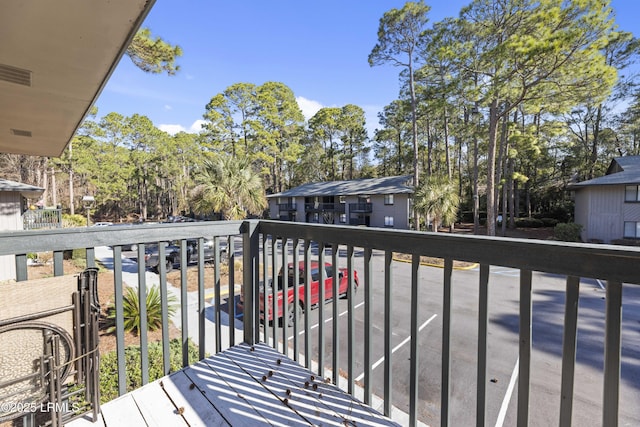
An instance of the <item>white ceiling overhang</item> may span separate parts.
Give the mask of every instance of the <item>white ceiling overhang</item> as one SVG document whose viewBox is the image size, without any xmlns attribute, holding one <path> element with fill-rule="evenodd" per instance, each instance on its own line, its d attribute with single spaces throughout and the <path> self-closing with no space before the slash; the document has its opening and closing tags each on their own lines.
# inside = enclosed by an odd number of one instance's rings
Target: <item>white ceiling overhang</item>
<svg viewBox="0 0 640 427">
<path fill-rule="evenodd" d="M 9 153 L 56 157 L 60 156 L 90 108 L 97 98 L 155 0 L 3 0 L 0 4 L 0 153 Z"/>
</svg>

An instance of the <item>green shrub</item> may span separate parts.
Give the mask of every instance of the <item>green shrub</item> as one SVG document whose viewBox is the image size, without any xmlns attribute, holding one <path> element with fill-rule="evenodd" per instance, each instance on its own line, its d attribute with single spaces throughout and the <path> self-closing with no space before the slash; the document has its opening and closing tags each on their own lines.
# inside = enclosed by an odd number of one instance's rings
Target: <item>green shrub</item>
<svg viewBox="0 0 640 427">
<path fill-rule="evenodd" d="M 574 223 L 558 223 L 554 228 L 554 235 L 557 240 L 565 241 L 570 242 L 580 242 L 581 238 L 580 234 L 582 229 L 582 225 Z"/>
<path fill-rule="evenodd" d="M 560 221 L 554 218 L 543 218 L 539 219 L 543 222 L 544 227 L 555 227 Z"/>
<path fill-rule="evenodd" d="M 140 308 L 137 289 L 126 287 L 123 300 L 124 330 L 128 332 L 138 332 L 140 324 Z M 147 321 L 147 330 L 154 331 L 162 326 L 162 309 L 160 292 L 158 286 L 154 286 L 147 289 L 146 301 Z M 177 300 L 173 295 L 168 295 L 168 316 L 170 317 L 175 313 Z M 116 313 L 115 312 L 115 307 L 112 303 L 108 308 L 108 320 L 115 322 Z M 115 331 L 115 326 L 111 326 L 107 332 L 111 333 Z"/>
<path fill-rule="evenodd" d="M 100 366 L 100 373 L 99 377 L 100 385 L 101 403 L 105 403 L 118 397 L 118 382 L 117 353 L 115 350 L 101 355 Z M 131 391 L 142 386 L 141 381 L 140 350 L 140 346 L 129 346 L 125 348 L 125 358 L 126 388 L 127 392 Z M 162 347 L 161 342 L 153 342 L 148 344 L 149 366 L 149 382 L 154 381 L 164 376 L 163 368 Z M 171 371 L 176 372 L 182 368 L 182 349 L 181 340 L 176 338 L 170 341 L 169 352 Z M 199 359 L 197 346 L 190 340 L 188 342 L 188 357 L 189 363 L 194 363 Z"/>
<path fill-rule="evenodd" d="M 517 218 L 515 221 L 516 227 L 523 228 L 536 228 L 543 227 L 544 225 L 543 221 L 539 219 L 529 217 L 527 218 Z"/>
<path fill-rule="evenodd" d="M 71 215 L 69 214 L 62 214 L 62 223 L 64 228 L 77 227 L 82 227 L 87 225 L 87 220 L 85 216 L 78 214 Z"/>
</svg>

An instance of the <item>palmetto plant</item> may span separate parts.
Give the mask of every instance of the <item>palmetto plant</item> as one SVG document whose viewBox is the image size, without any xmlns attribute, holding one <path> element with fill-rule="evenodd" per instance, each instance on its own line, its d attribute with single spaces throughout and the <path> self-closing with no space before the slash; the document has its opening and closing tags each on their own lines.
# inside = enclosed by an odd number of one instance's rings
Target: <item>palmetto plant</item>
<svg viewBox="0 0 640 427">
<path fill-rule="evenodd" d="M 140 307 L 137 289 L 127 287 L 123 297 L 123 308 L 124 330 L 128 332 L 138 332 L 140 327 Z M 148 331 L 154 331 L 162 326 L 162 305 L 159 287 L 155 286 L 148 289 L 146 297 L 147 327 Z M 174 296 L 169 295 L 167 300 L 168 304 L 168 316 L 170 317 L 175 313 L 177 300 Z M 112 303 L 109 308 L 108 319 L 114 322 L 116 317 L 115 307 Z M 115 326 L 111 326 L 107 331 L 111 333 L 115 331 Z"/>
<path fill-rule="evenodd" d="M 456 221 L 460 199 L 458 195 L 456 183 L 452 180 L 445 177 L 432 175 L 422 182 L 415 194 L 414 199 L 414 208 L 420 213 L 431 217 L 434 224 L 433 230 L 437 231 L 440 224 L 451 225 Z"/>
<path fill-rule="evenodd" d="M 231 220 L 244 219 L 248 213 L 255 214 L 260 214 L 267 205 L 263 185 L 260 176 L 253 168 L 248 158 L 244 158 L 221 155 L 213 160 L 206 160 L 198 171 L 196 177 L 197 184 L 192 193 L 192 209 L 199 214 L 208 214 L 212 212 L 221 212 L 225 220 Z"/>
</svg>

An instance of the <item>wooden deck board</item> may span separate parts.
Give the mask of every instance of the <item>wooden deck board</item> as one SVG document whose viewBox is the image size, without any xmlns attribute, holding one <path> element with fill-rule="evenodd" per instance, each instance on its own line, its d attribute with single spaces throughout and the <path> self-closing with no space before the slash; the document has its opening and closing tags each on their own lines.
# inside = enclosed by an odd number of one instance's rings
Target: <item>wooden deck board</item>
<svg viewBox="0 0 640 427">
<path fill-rule="evenodd" d="M 109 403 L 109 407 L 102 410 L 102 414 L 105 426 L 121 426 L 125 425 L 136 426 L 146 426 L 147 424 L 139 410 L 132 395 L 133 394 L 126 394 Z"/>
<path fill-rule="evenodd" d="M 183 408 L 182 415 L 189 425 L 193 427 L 221 427 L 229 425 L 215 408 L 211 404 L 183 371 L 179 371 L 168 376 L 162 379 L 162 387 L 177 408 Z"/>
<path fill-rule="evenodd" d="M 269 425 L 278 426 L 307 426 L 311 425 L 342 426 L 346 425 L 399 426 L 333 385 L 325 383 L 322 379 L 310 379 L 313 373 L 272 348 L 262 344 L 251 346 L 243 344 L 231 348 L 102 405 L 102 414 L 99 420 L 105 427 L 124 426 L 173 426 L 180 425 L 216 427 Z M 71 427 L 84 427 L 88 424 L 86 420 L 77 420 L 67 424 Z"/>
<path fill-rule="evenodd" d="M 205 393 L 207 397 L 230 423 L 232 425 L 244 425 L 251 426 L 261 423 L 268 425 L 293 425 L 308 426 L 309 424 L 288 408 L 275 396 L 248 375 L 221 353 L 215 356 L 205 359 L 197 364 L 187 368 L 186 373 Z M 194 381 L 194 374 L 198 376 Z"/>
<path fill-rule="evenodd" d="M 339 388 L 321 378 L 312 377 L 311 373 L 305 368 L 265 344 L 257 344 L 253 346 L 241 344 L 227 350 L 224 354 L 238 361 L 243 361 L 250 366 L 261 366 L 257 370 L 273 371 L 275 377 L 284 377 L 291 386 L 287 388 L 292 391 L 292 396 L 289 400 L 291 406 L 295 408 L 302 404 L 309 402 L 320 411 L 333 414 L 344 424 L 349 423 L 371 426 L 397 426 L 398 424 L 383 416 L 372 408 L 349 395 Z M 275 381 L 266 380 L 271 383 Z M 309 414 L 306 411 L 303 415 Z M 315 424 L 318 420 L 313 420 Z"/>
<path fill-rule="evenodd" d="M 290 368 L 283 365 L 276 366 L 275 359 L 273 366 L 268 365 L 251 351 L 247 348 L 236 348 L 232 351 L 225 352 L 225 356 L 240 367 L 257 382 L 261 384 L 282 401 L 286 400 L 288 406 L 311 424 L 316 425 L 343 425 L 344 419 L 329 406 L 324 403 L 310 387 L 305 390 L 304 383 L 309 380 L 310 374 L 303 368 L 299 366 L 296 380 L 292 380 L 290 372 L 286 372 Z"/>
<path fill-rule="evenodd" d="M 179 411 L 160 385 L 161 380 L 157 380 L 144 386 L 139 389 L 132 395 L 139 410 L 148 425 L 161 426 L 186 426 L 187 424 Z"/>
</svg>

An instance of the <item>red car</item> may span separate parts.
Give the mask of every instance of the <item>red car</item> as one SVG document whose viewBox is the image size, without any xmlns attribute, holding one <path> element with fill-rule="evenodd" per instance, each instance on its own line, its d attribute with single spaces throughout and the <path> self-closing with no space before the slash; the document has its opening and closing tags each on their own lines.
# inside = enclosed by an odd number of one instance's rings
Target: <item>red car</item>
<svg viewBox="0 0 640 427">
<path fill-rule="evenodd" d="M 294 321 L 302 312 L 307 306 L 313 307 L 318 305 L 320 301 L 320 289 L 319 285 L 320 273 L 318 262 L 311 262 L 311 277 L 310 302 L 305 301 L 305 291 L 304 280 L 305 276 L 304 267 L 304 261 L 299 262 L 299 278 L 298 297 L 294 299 L 294 290 L 293 286 L 294 274 L 294 267 L 293 263 L 288 264 L 287 315 L 286 313 L 287 323 L 289 326 L 293 325 Z M 259 304 L 261 318 L 270 321 L 274 318 L 273 313 L 272 292 L 271 288 L 267 288 L 267 306 L 265 315 L 264 295 L 261 288 Z M 325 302 L 333 299 L 333 267 L 330 263 L 325 263 L 325 279 L 324 283 L 325 289 Z M 338 297 L 346 297 L 348 292 L 349 287 L 348 272 L 346 268 L 340 268 L 338 271 L 339 282 L 338 287 Z M 283 271 L 281 270 L 278 277 L 278 284 L 277 299 L 278 313 L 276 317 L 279 319 L 283 317 L 283 299 L 282 282 Z M 356 291 L 359 283 L 357 272 L 354 269 L 353 274 L 354 292 Z M 241 294 L 239 309 L 242 310 L 243 299 Z"/>
</svg>

